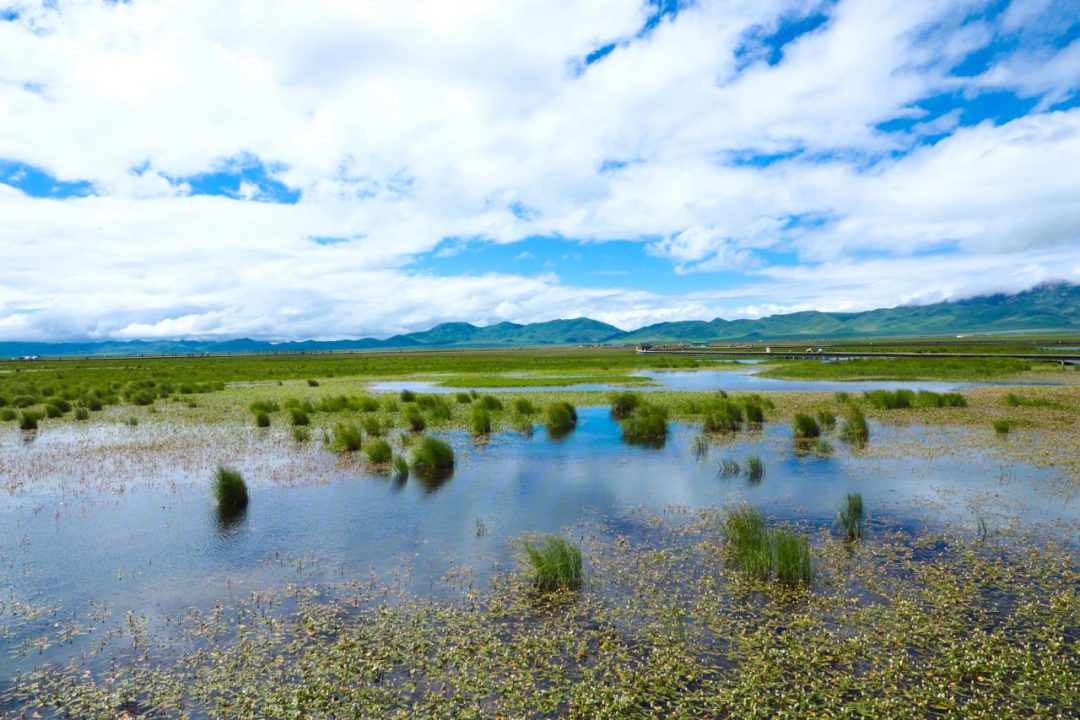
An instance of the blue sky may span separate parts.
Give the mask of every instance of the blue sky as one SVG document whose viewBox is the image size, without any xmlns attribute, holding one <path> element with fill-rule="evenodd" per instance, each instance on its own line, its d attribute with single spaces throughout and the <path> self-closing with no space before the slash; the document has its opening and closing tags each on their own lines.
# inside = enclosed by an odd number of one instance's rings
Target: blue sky
<svg viewBox="0 0 1080 720">
<path fill-rule="evenodd" d="M 0 339 L 68 340 L 175 337 L 291 339 L 384 336 L 460 319 L 480 324 L 588 316 L 628 328 L 666 320 L 750 317 L 809 309 L 855 310 L 1019 290 L 1048 279 L 1080 279 L 1080 3 L 1049 0 L 982 2 L 678 2 L 674 0 L 520 3 L 395 3 L 392 7 L 276 2 L 234 8 L 197 0 L 179 7 L 146 2 L 0 0 L 0 268 Z"/>
</svg>

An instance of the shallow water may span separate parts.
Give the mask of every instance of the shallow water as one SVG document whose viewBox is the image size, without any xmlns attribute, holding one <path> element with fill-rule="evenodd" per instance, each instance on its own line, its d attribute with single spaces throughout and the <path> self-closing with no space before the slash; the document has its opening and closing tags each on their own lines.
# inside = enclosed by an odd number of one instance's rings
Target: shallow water
<svg viewBox="0 0 1080 720">
<path fill-rule="evenodd" d="M 1003 464 L 979 453 L 892 461 L 855 454 L 837 440 L 835 457 L 796 456 L 785 424 L 730 436 L 701 463 L 693 458 L 689 444 L 697 429 L 673 423 L 671 437 L 659 448 L 626 445 L 607 408 L 581 408 L 579 427 L 563 439 L 550 438 L 542 428 L 532 437 L 498 435 L 483 445 L 462 434 L 449 436 L 460 458 L 455 473 L 441 483 L 397 482 L 308 444 L 306 448 L 287 442 L 247 443 L 248 454 L 230 458 L 251 482 L 249 507 L 241 517 L 223 519 L 213 507 L 204 468 L 161 465 L 124 492 L 73 491 L 61 482 L 0 498 L 0 579 L 14 600 L 61 607 L 59 616 L 80 617 L 104 603 L 119 620 L 126 611 L 161 618 L 229 596 L 280 586 L 282 582 L 331 583 L 385 572 L 404 562 L 413 568 L 412 590 L 425 591 L 447 570 L 462 565 L 473 568 L 479 584 L 496 568 L 507 568 L 514 560 L 508 541 L 526 531 L 559 532 L 587 517 L 599 518 L 630 534 L 636 529 L 627 512 L 633 508 L 659 512 L 674 505 L 697 509 L 745 499 L 781 519 L 831 524 L 837 502 L 847 491 L 861 490 L 871 517 L 919 528 L 925 523 L 973 526 L 976 511 L 998 526 L 1024 521 L 1076 523 L 1080 518 L 1078 501 L 1040 492 L 1054 473 L 1022 464 Z M 5 442 L 0 462 L 47 451 L 55 444 L 71 449 L 74 462 L 96 444 L 124 445 L 125 429 L 90 426 L 42 431 L 33 444 Z M 763 459 L 767 473 L 760 483 L 717 477 L 717 459 L 728 456 L 741 462 L 756 452 Z M 892 429 L 874 425 L 870 431 L 875 444 L 933 437 L 924 427 Z M 292 454 L 304 454 L 307 477 L 267 480 L 268 468 L 291 467 Z M 11 677 L 16 670 L 43 658 L 0 658 L 0 677 Z M 212 453 L 218 441 L 204 430 L 179 428 Z M 487 532 L 478 536 L 478 517 Z M 8 646 L 18 647 L 18 630 Z"/>
<path fill-rule="evenodd" d="M 952 392 L 965 388 L 995 385 L 1026 385 L 1030 383 L 986 382 L 955 382 L 918 380 L 902 381 L 880 380 L 799 380 L 759 376 L 761 368 L 746 369 L 673 371 L 640 371 L 629 374 L 651 379 L 654 384 L 630 389 L 644 391 L 714 391 L 718 390 L 748 392 L 777 391 L 812 391 L 861 393 L 866 391 L 880 389 L 886 390 L 907 389 L 915 391 Z M 369 388 L 375 392 L 398 392 L 405 389 L 420 393 L 461 393 L 464 388 L 440 386 L 439 381 L 395 380 L 370 383 Z M 501 388 L 474 388 L 484 392 L 523 392 L 560 390 L 587 391 L 603 391 L 626 390 L 625 386 L 608 383 L 584 382 L 577 385 L 553 388 L 540 386 Z"/>
</svg>

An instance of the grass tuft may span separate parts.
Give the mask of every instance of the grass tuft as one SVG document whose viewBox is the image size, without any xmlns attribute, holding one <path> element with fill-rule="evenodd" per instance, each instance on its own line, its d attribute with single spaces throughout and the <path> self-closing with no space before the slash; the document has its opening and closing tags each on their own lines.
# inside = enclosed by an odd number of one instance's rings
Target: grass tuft
<svg viewBox="0 0 1080 720">
<path fill-rule="evenodd" d="M 430 476 L 451 471 L 454 467 L 454 453 L 452 447 L 444 441 L 430 436 L 424 436 L 412 452 L 411 461 L 411 467 L 417 474 Z"/>
<path fill-rule="evenodd" d="M 426 427 L 426 423 L 423 416 L 416 407 L 411 407 L 406 416 L 406 422 L 408 423 L 410 431 L 416 433 L 422 432 Z"/>
<path fill-rule="evenodd" d="M 399 396 L 402 401 L 408 403 L 416 401 L 416 393 L 410 390 L 406 389 L 401 389 Z"/>
<path fill-rule="evenodd" d="M 9 407 L 5 407 L 0 410 L 0 421 L 7 422 L 12 421 L 17 419 L 18 413 L 13 409 Z"/>
<path fill-rule="evenodd" d="M 759 455 L 755 454 L 747 457 L 744 463 L 744 467 L 747 477 L 753 484 L 761 481 L 765 474 L 765 467 Z"/>
<path fill-rule="evenodd" d="M 834 451 L 834 448 L 832 444 L 823 438 L 818 438 L 813 447 L 814 452 L 818 455 L 824 457 L 832 455 Z"/>
<path fill-rule="evenodd" d="M 85 421 L 89 419 L 90 415 L 88 410 L 84 408 L 79 408 L 75 410 L 75 414 L 74 416 L 77 421 Z"/>
<path fill-rule="evenodd" d="M 751 577 L 762 580 L 768 579 L 772 571 L 772 557 L 770 535 L 766 528 L 764 512 L 748 504 L 738 504 L 725 508 L 721 529 L 725 542 L 725 548 L 728 563 L 734 568 Z"/>
<path fill-rule="evenodd" d="M 738 462 L 730 458 L 723 458 L 718 461 L 718 475 L 725 477 L 730 477 L 737 476 L 741 471 L 741 467 Z"/>
<path fill-rule="evenodd" d="M 479 398 L 479 404 L 483 409 L 491 411 L 503 411 L 503 404 L 499 399 L 493 396 L 485 394 Z"/>
<path fill-rule="evenodd" d="M 311 422 L 307 412 L 300 408 L 290 408 L 290 419 L 293 426 L 307 426 Z"/>
<path fill-rule="evenodd" d="M 333 435 L 331 443 L 331 449 L 337 452 L 355 452 L 360 450 L 362 446 L 362 435 L 360 429 L 354 424 L 339 423 L 333 429 Z"/>
<path fill-rule="evenodd" d="M 39 414 L 29 410 L 25 410 L 20 414 L 19 423 L 20 429 L 26 431 L 38 429 L 38 422 L 40 418 Z"/>
<path fill-rule="evenodd" d="M 462 392 L 456 393 L 456 399 L 458 403 L 464 404 L 468 404 L 472 402 L 473 398 L 468 393 Z"/>
<path fill-rule="evenodd" d="M 838 514 L 837 521 L 843 532 L 846 541 L 855 541 L 862 538 L 865 520 L 864 502 L 861 493 L 857 492 L 846 493 L 844 501 L 838 507 Z"/>
<path fill-rule="evenodd" d="M 558 535 L 547 534 L 523 542 L 521 548 L 531 572 L 533 587 L 542 592 L 577 590 L 581 588 L 583 583 L 583 568 L 582 555 L 579 545 Z"/>
<path fill-rule="evenodd" d="M 635 393 L 629 392 L 622 392 L 611 396 L 612 414 L 616 419 L 622 419 L 630 416 L 638 407 L 641 403 L 640 396 Z"/>
<path fill-rule="evenodd" d="M 642 404 L 637 409 L 633 415 L 623 420 L 621 424 L 622 428 L 623 439 L 629 442 L 633 442 L 641 440 L 655 440 L 666 438 L 668 431 L 666 410 L 657 406 Z"/>
<path fill-rule="evenodd" d="M 702 462 L 708 457 L 710 450 L 710 444 L 707 438 L 703 435 L 697 435 L 691 441 L 691 450 L 695 458 L 698 462 Z"/>
<path fill-rule="evenodd" d="M 257 427 L 264 428 L 271 426 L 271 419 L 269 414 L 264 411 L 259 411 L 255 413 L 255 422 Z"/>
<path fill-rule="evenodd" d="M 829 430 L 835 427 L 836 423 L 836 414 L 827 410 L 818 410 L 816 413 L 816 418 L 821 428 Z"/>
<path fill-rule="evenodd" d="M 871 406 L 878 409 L 904 409 L 912 407 L 916 395 L 913 391 L 905 389 L 899 389 L 894 391 L 876 390 L 865 392 L 864 397 Z"/>
<path fill-rule="evenodd" d="M 577 412 L 573 405 L 564 401 L 560 401 L 548 405 L 545 410 L 546 420 L 546 425 L 549 432 L 558 434 L 561 433 L 566 433 L 572 430 L 576 427 L 577 419 Z"/>
<path fill-rule="evenodd" d="M 380 464 L 390 462 L 393 456 L 392 448 L 386 440 L 381 438 L 375 438 L 368 441 L 364 451 L 369 462 Z"/>
<path fill-rule="evenodd" d="M 217 468 L 213 483 L 213 491 L 220 509 L 226 511 L 242 509 L 248 503 L 248 493 L 246 484 L 240 472 L 235 469 L 220 464 Z"/>
<path fill-rule="evenodd" d="M 488 410 L 480 406 L 475 406 L 472 410 L 471 418 L 470 420 L 473 434 L 477 436 L 488 435 L 491 431 L 491 416 Z"/>
<path fill-rule="evenodd" d="M 864 414 L 861 409 L 852 406 L 849 410 L 842 424 L 840 430 L 840 436 L 845 440 L 852 442 L 866 442 L 869 437 L 869 431 L 867 422 Z"/>
<path fill-rule="evenodd" d="M 398 455 L 393 455 L 391 462 L 392 473 L 398 480 L 408 478 L 409 470 L 408 464 L 404 456 Z"/>
<path fill-rule="evenodd" d="M 319 382 L 317 380 L 313 379 L 307 379 L 307 385 L 310 387 L 317 387 L 319 386 Z"/>
<path fill-rule="evenodd" d="M 1007 420 L 996 420 L 993 424 L 994 429 L 996 433 L 1003 435 L 1008 434 L 1011 428 L 1011 423 Z"/>
<path fill-rule="evenodd" d="M 820 436 L 820 428 L 816 420 L 810 415 L 803 413 L 796 413 L 793 418 L 793 425 L 794 437 L 798 440 L 806 440 L 816 438 Z"/>
<path fill-rule="evenodd" d="M 772 539 L 775 578 L 778 582 L 789 585 L 802 585 L 809 584 L 813 578 L 813 571 L 808 543 L 806 536 L 798 536 L 790 530 L 783 529 L 774 531 Z"/>
<path fill-rule="evenodd" d="M 293 428 L 293 436 L 295 441 L 301 443 L 309 441 L 311 437 L 310 430 L 307 426 L 297 426 Z"/>
<path fill-rule="evenodd" d="M 521 397 L 514 400 L 513 405 L 514 411 L 519 414 L 527 416 L 537 413 L 537 408 L 526 398 Z"/>
</svg>

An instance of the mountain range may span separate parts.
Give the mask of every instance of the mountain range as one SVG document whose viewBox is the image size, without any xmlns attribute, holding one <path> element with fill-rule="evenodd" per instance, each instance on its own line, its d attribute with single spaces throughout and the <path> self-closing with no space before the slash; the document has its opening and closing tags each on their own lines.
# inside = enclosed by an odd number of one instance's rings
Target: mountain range
<svg viewBox="0 0 1080 720">
<path fill-rule="evenodd" d="M 649 342 L 722 342 L 770 340 L 891 338 L 976 333 L 1071 332 L 1080 334 L 1080 286 L 1061 282 L 1043 284 L 1014 295 L 1000 294 L 920 306 L 904 306 L 853 313 L 807 311 L 754 319 L 671 322 L 659 323 L 628 332 L 611 325 L 587 318 L 520 324 L 507 322 L 481 327 L 462 322 L 443 323 L 425 331 L 379 339 L 269 343 L 245 338 L 221 341 L 160 340 L 70 343 L 0 342 L 0 357 L 98 356 L 111 355 L 281 352 L 472 347 L 513 347 L 594 344 L 635 344 Z"/>
</svg>

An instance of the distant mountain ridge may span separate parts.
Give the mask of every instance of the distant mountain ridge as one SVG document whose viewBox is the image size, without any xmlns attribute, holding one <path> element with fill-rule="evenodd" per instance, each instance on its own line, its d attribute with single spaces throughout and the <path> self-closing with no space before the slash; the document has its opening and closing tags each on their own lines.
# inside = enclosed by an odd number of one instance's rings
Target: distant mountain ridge
<svg viewBox="0 0 1080 720">
<path fill-rule="evenodd" d="M 505 322 L 481 328 L 464 322 L 443 323 L 425 331 L 379 339 L 269 343 L 244 338 L 224 341 L 111 341 L 87 343 L 0 342 L 0 357 L 49 356 L 77 356 L 328 351 L 394 349 L 552 346 L 607 343 L 618 344 L 653 342 L 727 342 L 760 340 L 845 339 L 1017 331 L 1080 333 L 1080 286 L 1062 282 L 1046 283 L 1014 295 L 1000 294 L 921 306 L 905 306 L 854 313 L 799 312 L 756 319 L 666 322 L 627 332 L 587 317 L 527 324 Z"/>
</svg>

